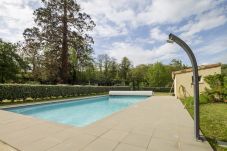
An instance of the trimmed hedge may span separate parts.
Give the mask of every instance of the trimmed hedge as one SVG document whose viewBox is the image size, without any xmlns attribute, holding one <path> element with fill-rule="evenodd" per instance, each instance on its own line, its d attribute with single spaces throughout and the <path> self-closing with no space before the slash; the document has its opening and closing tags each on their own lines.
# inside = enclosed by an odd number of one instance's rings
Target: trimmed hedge
<svg viewBox="0 0 227 151">
<path fill-rule="evenodd" d="M 5 99 L 12 100 L 21 99 L 25 99 L 30 97 L 34 99 L 40 98 L 57 97 L 72 97 L 76 96 L 85 95 L 99 94 L 103 93 L 108 92 L 111 90 L 130 90 L 130 87 L 124 86 L 80 86 L 60 85 L 33 85 L 15 84 L 0 84 L 0 101 L 4 100 Z"/>
<path fill-rule="evenodd" d="M 171 88 L 172 87 L 143 87 L 142 90 L 148 91 L 148 90 L 156 92 L 170 92 Z M 173 89 L 172 90 L 173 92 Z"/>
</svg>

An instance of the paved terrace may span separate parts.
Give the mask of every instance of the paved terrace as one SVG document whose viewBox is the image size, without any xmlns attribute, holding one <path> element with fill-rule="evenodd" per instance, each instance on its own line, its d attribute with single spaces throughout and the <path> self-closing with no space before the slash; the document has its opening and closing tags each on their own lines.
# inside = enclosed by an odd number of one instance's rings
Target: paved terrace
<svg viewBox="0 0 227 151">
<path fill-rule="evenodd" d="M 198 142 L 194 140 L 193 133 L 193 121 L 187 111 L 183 106 L 180 101 L 170 96 L 153 96 L 147 100 L 149 101 L 142 102 L 114 114 L 104 119 L 82 128 L 75 127 L 59 124 L 42 120 L 31 117 L 0 110 L 0 139 L 1 141 L 10 145 L 19 150 L 28 151 L 107 151 L 212 151 L 212 149 L 207 142 Z"/>
</svg>

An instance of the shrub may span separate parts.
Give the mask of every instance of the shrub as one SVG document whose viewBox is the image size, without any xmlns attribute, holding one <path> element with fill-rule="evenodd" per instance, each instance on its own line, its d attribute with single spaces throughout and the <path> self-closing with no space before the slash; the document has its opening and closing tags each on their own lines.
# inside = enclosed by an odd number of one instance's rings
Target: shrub
<svg viewBox="0 0 227 151">
<path fill-rule="evenodd" d="M 84 95 L 84 96 L 88 95 L 105 93 L 110 91 L 111 90 L 129 90 L 130 88 L 126 86 L 81 86 L 61 85 L 33 85 L 13 84 L 0 84 L 0 101 L 4 100 L 5 99 L 13 100 L 17 99 L 21 99 L 25 100 L 27 98 L 31 98 L 35 99 L 39 98 L 44 99 L 42 98 L 61 97 L 69 97 L 80 96 Z"/>
<path fill-rule="evenodd" d="M 183 99 L 182 100 L 182 101 L 186 108 L 191 108 L 194 104 L 194 98 L 192 97 L 187 97 Z"/>
<path fill-rule="evenodd" d="M 194 104 L 194 97 L 187 97 L 183 99 L 182 100 L 183 104 L 187 107 L 185 108 L 192 108 Z M 209 97 L 208 96 L 204 94 L 200 94 L 199 99 L 199 103 L 201 104 L 205 104 L 210 103 Z"/>
<path fill-rule="evenodd" d="M 205 90 L 205 94 L 208 96 L 209 100 L 214 102 L 221 101 L 222 101 L 227 98 L 227 76 L 223 74 L 214 74 L 216 75 L 212 75 L 206 76 L 204 80 L 209 84 L 210 88 L 206 88 Z"/>
<path fill-rule="evenodd" d="M 209 96 L 208 96 L 204 93 L 203 93 L 199 96 L 200 100 L 200 104 L 203 104 L 210 103 L 210 101 Z"/>
</svg>

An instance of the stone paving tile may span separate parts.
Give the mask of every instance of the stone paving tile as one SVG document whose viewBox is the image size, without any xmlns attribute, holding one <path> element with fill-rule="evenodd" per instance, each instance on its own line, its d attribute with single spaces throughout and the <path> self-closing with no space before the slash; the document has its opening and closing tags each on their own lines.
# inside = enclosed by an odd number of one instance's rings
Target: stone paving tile
<svg viewBox="0 0 227 151">
<path fill-rule="evenodd" d="M 120 143 L 122 144 L 119 144 L 116 148 L 116 149 L 113 150 L 115 151 L 146 151 L 146 149 L 144 148 L 139 147 L 130 145 L 128 144 Z"/>
<path fill-rule="evenodd" d="M 186 127 L 184 132 L 182 129 L 183 132 L 179 131 L 179 136 L 180 134 L 179 139 L 180 141 L 185 142 L 191 142 L 195 141 L 194 133 L 193 129 L 192 131 L 187 131 Z M 179 129 L 181 129 L 180 127 Z"/>
<path fill-rule="evenodd" d="M 131 132 L 132 133 L 134 133 L 143 135 L 152 136 L 154 132 L 155 128 L 151 127 L 152 128 L 137 127 L 138 128 L 134 128 Z"/>
<path fill-rule="evenodd" d="M 84 132 L 84 133 L 93 135 L 97 136 L 101 136 L 102 135 L 108 131 L 110 130 L 110 128 L 97 126 L 91 126 L 89 127 L 89 126 L 81 130 Z"/>
<path fill-rule="evenodd" d="M 165 130 L 166 129 L 156 128 L 153 135 L 152 136 L 156 138 L 166 139 L 167 140 L 174 141 L 178 141 L 179 138 L 179 134 L 177 130 L 173 129 Z"/>
<path fill-rule="evenodd" d="M 116 141 L 120 141 L 129 134 L 128 133 L 128 132 L 123 131 L 119 130 L 111 130 L 109 131 L 100 137 L 103 138 L 104 138 Z"/>
<path fill-rule="evenodd" d="M 60 125 L 61 126 L 57 125 L 53 125 L 48 123 L 41 123 L 43 124 L 36 125 L 28 128 L 24 130 L 26 133 L 40 133 L 44 134 L 49 135 L 59 132 L 65 129 L 65 128 Z"/>
<path fill-rule="evenodd" d="M 71 143 L 63 143 L 65 144 L 62 143 L 60 144 L 59 144 L 49 149 L 46 150 L 49 151 L 78 151 L 81 149 L 79 149 L 81 146 L 77 144 Z"/>
<path fill-rule="evenodd" d="M 5 134 L 14 133 L 16 131 L 25 129 L 33 126 L 36 125 L 41 124 L 38 122 L 31 122 L 31 120 L 20 120 L 18 121 L 9 123 L 0 125 L 1 125 L 0 128 L 0 133 L 1 135 Z"/>
<path fill-rule="evenodd" d="M 123 122 L 113 127 L 114 130 L 118 130 L 125 131 L 129 132 L 133 130 L 134 127 L 135 126 L 127 123 L 126 125 L 126 122 Z"/>
<path fill-rule="evenodd" d="M 72 137 L 78 136 L 84 133 L 79 130 L 81 129 L 73 128 L 69 128 L 64 130 L 63 130 L 59 132 L 55 133 L 51 135 L 49 135 L 49 137 L 58 139 L 59 140 L 63 141 L 68 139 Z"/>
<path fill-rule="evenodd" d="M 1 142 L 0 140 L 0 151 L 17 151 L 17 150 L 6 144 Z"/>
<path fill-rule="evenodd" d="M 83 149 L 82 151 L 112 151 L 119 143 L 119 142 L 111 140 L 103 139 L 98 139 L 96 140 Z"/>
<path fill-rule="evenodd" d="M 159 138 L 152 138 L 150 142 L 148 147 L 148 151 L 180 151 L 179 146 L 179 145 L 178 141 L 171 141 Z"/>
<path fill-rule="evenodd" d="M 125 143 L 126 144 L 132 145 L 140 147 L 147 148 L 150 140 L 151 138 L 152 137 L 148 135 L 144 135 L 135 133 L 131 133 L 127 135 L 121 142 Z"/>
<path fill-rule="evenodd" d="M 18 115 L 13 114 L 13 118 L 12 116 L 11 118 L 12 114 L 11 116 L 6 115 L 7 118 L 3 119 L 5 118 L 1 118 L 1 119 L 0 123 L 1 127 L 5 125 L 5 124 L 9 124 L 13 122 L 16 122 L 24 119 L 16 116 Z"/>
<path fill-rule="evenodd" d="M 61 141 L 57 139 L 48 137 L 34 142 L 33 142 L 28 146 L 29 145 L 23 146 L 23 151 L 44 151 L 52 147 L 57 145 L 57 144 L 61 143 Z"/>
<path fill-rule="evenodd" d="M 30 134 L 26 133 L 26 134 L 23 132 L 15 132 L 15 135 L 11 135 L 8 137 L 4 138 L 5 141 L 9 144 L 13 146 L 18 149 L 23 150 L 24 147 L 29 146 L 30 146 L 31 143 L 37 141 L 41 139 L 44 139 L 46 136 L 45 135 L 40 133 L 38 134 L 39 133 L 35 134 Z"/>
<path fill-rule="evenodd" d="M 114 114 L 111 115 L 105 118 L 95 122 L 96 123 L 91 124 L 94 125 L 97 127 L 97 126 L 102 127 L 109 128 L 109 129 L 114 127 L 115 126 L 119 124 L 118 121 L 113 119 L 113 118 L 115 114 Z M 93 127 L 91 126 L 86 126 L 89 127 Z M 120 114 L 118 112 L 116 114 Z"/>
<path fill-rule="evenodd" d="M 6 142 L 16 148 L 20 150 L 23 150 L 24 148 L 25 147 L 30 146 L 31 143 L 45 138 L 42 134 L 38 135 L 34 135 L 36 136 L 30 135 L 18 137 L 15 137 L 11 139 L 8 139 Z"/>
<path fill-rule="evenodd" d="M 213 149 L 206 143 L 202 144 L 204 143 L 198 143 L 200 142 L 196 143 L 195 142 L 191 144 L 183 143 L 180 145 L 181 151 L 213 151 Z"/>
<path fill-rule="evenodd" d="M 76 151 L 81 150 L 85 148 L 87 146 L 93 141 L 97 138 L 96 137 L 91 135 L 82 134 L 77 136 L 71 137 L 71 138 L 66 140 L 59 144 L 58 144 L 55 146 L 47 150 L 50 151 Z"/>
<path fill-rule="evenodd" d="M 146 120 L 142 120 L 144 122 L 141 122 L 141 120 L 139 121 L 136 122 L 141 124 L 137 125 L 139 126 L 133 127 L 135 128 L 131 131 L 136 131 L 136 130 L 140 131 L 138 130 L 145 131 L 148 133 L 151 133 L 152 134 L 154 130 L 157 126 L 157 122 L 158 123 L 155 119 L 155 121 L 152 120 L 154 119 L 149 120 L 150 121 L 152 121 L 154 122 L 149 122 Z"/>
</svg>

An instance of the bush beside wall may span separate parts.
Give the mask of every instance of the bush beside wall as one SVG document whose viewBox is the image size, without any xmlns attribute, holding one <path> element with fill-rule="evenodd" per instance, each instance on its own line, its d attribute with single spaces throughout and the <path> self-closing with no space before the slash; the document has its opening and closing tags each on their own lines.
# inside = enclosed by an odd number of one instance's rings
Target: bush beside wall
<svg viewBox="0 0 227 151">
<path fill-rule="evenodd" d="M 12 100 L 21 99 L 32 98 L 34 99 L 41 98 L 41 99 L 49 97 L 71 97 L 83 95 L 85 96 L 88 95 L 105 93 L 110 91 L 111 90 L 130 90 L 130 87 L 124 86 L 80 86 L 60 85 L 33 85 L 13 84 L 0 84 L 0 101 L 1 101 L 5 99 Z"/>
</svg>

